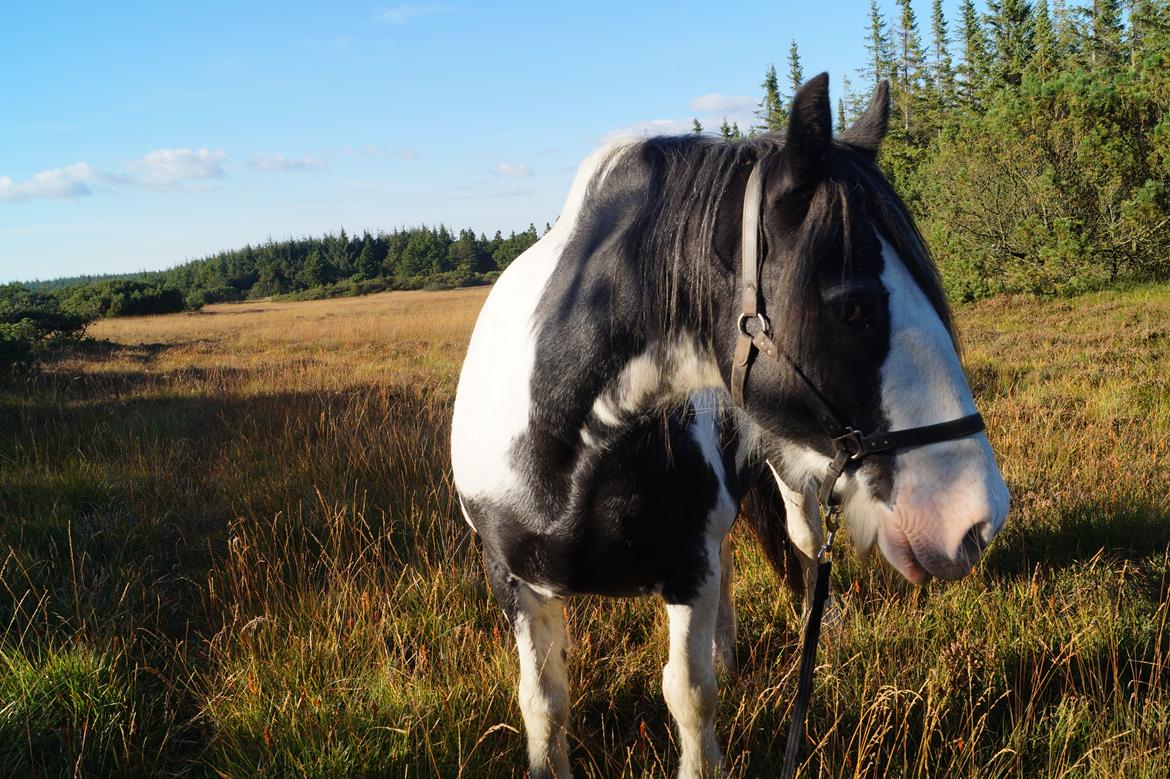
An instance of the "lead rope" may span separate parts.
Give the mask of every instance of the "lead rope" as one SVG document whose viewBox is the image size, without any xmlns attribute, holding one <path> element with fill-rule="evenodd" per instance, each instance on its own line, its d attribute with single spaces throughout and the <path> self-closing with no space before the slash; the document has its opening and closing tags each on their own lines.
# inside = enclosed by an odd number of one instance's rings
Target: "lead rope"
<svg viewBox="0 0 1170 779">
<path fill-rule="evenodd" d="M 818 507 L 826 529 L 825 541 L 818 551 L 817 576 L 812 604 L 803 633 L 797 693 L 790 719 L 783 766 L 780 776 L 784 779 L 794 779 L 798 763 L 801 743 L 804 739 L 808 708 L 811 700 L 817 650 L 824 609 L 829 593 L 833 544 L 840 522 L 840 506 L 832 500 L 832 489 L 849 459 L 849 452 L 840 448 L 829 468 L 818 492 Z"/>
</svg>

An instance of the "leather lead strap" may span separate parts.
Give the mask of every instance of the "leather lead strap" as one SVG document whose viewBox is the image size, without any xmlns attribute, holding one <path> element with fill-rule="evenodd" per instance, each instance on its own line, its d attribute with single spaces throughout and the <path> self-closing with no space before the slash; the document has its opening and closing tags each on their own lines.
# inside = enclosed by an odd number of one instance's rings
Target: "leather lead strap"
<svg viewBox="0 0 1170 779">
<path fill-rule="evenodd" d="M 797 696 L 790 719 L 783 765 L 780 776 L 784 779 L 791 779 L 795 776 L 801 744 L 803 740 L 808 709 L 811 697 L 816 654 L 824 607 L 828 597 L 832 560 L 827 557 L 819 563 L 812 607 L 806 623 L 803 637 L 801 662 L 798 679 Z"/>
</svg>

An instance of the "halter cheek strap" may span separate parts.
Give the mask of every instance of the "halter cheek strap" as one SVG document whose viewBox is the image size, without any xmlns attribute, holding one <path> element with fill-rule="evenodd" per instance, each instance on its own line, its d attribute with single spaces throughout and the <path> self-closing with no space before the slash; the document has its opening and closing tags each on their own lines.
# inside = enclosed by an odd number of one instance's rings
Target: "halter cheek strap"
<svg viewBox="0 0 1170 779">
<path fill-rule="evenodd" d="M 786 366 L 797 378 L 797 386 L 831 443 L 834 455 L 821 480 L 817 495 L 820 512 L 827 530 L 825 543 L 818 552 L 818 569 L 813 601 L 804 632 L 797 695 L 790 721 L 782 777 L 789 779 L 794 776 L 812 690 L 812 682 L 821 619 L 829 588 L 832 544 L 838 527 L 841 508 L 832 491 L 848 464 L 875 453 L 926 445 L 971 435 L 985 430 L 984 421 L 978 413 L 941 423 L 867 435 L 845 422 L 822 392 L 794 360 L 776 344 L 768 318 L 760 311 L 760 223 L 763 193 L 761 174 L 757 165 L 749 175 L 744 197 L 741 251 L 741 274 L 742 310 L 737 320 L 737 340 L 730 374 L 730 390 L 735 404 L 745 409 L 745 394 L 749 370 L 757 353 Z"/>
</svg>

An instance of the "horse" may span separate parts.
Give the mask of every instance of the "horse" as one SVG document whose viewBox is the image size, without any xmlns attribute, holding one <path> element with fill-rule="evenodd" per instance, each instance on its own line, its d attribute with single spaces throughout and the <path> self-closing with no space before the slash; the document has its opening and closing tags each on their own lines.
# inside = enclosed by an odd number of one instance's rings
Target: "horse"
<svg viewBox="0 0 1170 779">
<path fill-rule="evenodd" d="M 562 599 L 577 594 L 661 597 L 669 618 L 669 656 L 662 675 L 662 691 L 679 736 L 681 777 L 715 777 L 723 765 L 714 730 L 717 661 L 733 669 L 736 626 L 728 533 L 740 510 L 773 564 L 810 603 L 814 569 L 825 545 L 820 503 L 843 512 L 852 545 L 863 554 L 877 545 L 885 559 L 912 583 L 967 574 L 1005 521 L 1010 501 L 962 368 L 951 317 L 936 269 L 910 214 L 875 163 L 889 115 L 888 86 L 883 82 L 856 123 L 834 139 L 826 73 L 805 83 L 793 100 L 786 131 L 732 142 L 699 135 L 619 141 L 595 152 L 581 165 L 556 224 L 502 273 L 483 305 L 463 363 L 453 410 L 450 454 L 462 515 L 480 541 L 488 583 L 514 632 L 520 667 L 518 691 L 531 777 L 571 777 Z"/>
</svg>

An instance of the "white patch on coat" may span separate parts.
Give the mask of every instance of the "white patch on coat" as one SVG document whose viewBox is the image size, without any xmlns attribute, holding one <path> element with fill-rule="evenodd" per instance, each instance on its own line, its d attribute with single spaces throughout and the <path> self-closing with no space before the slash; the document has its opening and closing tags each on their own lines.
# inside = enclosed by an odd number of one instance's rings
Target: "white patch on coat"
<svg viewBox="0 0 1170 779">
<path fill-rule="evenodd" d="M 670 642 L 668 662 L 663 670 L 663 694 L 678 731 L 680 744 L 680 763 L 678 776 L 686 779 L 716 777 L 721 772 L 721 756 L 714 734 L 714 717 L 718 695 L 712 652 L 719 605 L 720 575 L 718 569 L 701 585 L 698 595 L 690 604 L 667 604 Z M 719 561 L 719 545 L 708 544 L 708 559 Z"/>
<path fill-rule="evenodd" d="M 530 404 L 530 379 L 535 366 L 536 338 L 533 317 L 548 281 L 574 231 L 588 189 L 601 181 L 627 145 L 613 144 L 591 155 L 581 166 L 556 226 L 506 268 L 494 285 L 480 313 L 464 361 L 455 400 L 452 427 L 452 463 L 456 485 L 461 494 L 470 497 L 500 496 L 519 486 L 520 480 L 511 465 L 509 454 L 513 442 L 527 430 Z"/>
<path fill-rule="evenodd" d="M 562 607 L 560 599 L 541 597 L 528 585 L 520 583 L 517 588 L 518 601 L 514 627 L 520 664 L 519 701 L 527 738 L 529 766 L 533 773 L 549 771 L 558 779 L 566 779 L 571 776 L 566 736 L 569 710 L 568 683 L 564 662 L 565 640 Z"/>
<path fill-rule="evenodd" d="M 716 500 L 709 512 L 707 532 L 708 538 L 718 544 L 727 533 L 737 514 L 738 506 L 728 489 L 728 475 L 724 466 L 719 425 L 721 414 L 720 398 L 714 389 L 692 394 L 689 402 L 695 414 L 690 426 L 690 433 L 715 477 L 718 488 Z"/>
<path fill-rule="evenodd" d="M 964 543 L 969 531 L 976 528 L 987 543 L 1001 528 L 1009 507 L 1009 496 L 985 433 L 896 451 L 891 512 L 871 511 L 880 520 L 875 534 L 886 557 L 911 580 L 922 579 L 923 568 L 935 575 L 953 579 L 966 573 L 973 562 L 970 545 Z M 976 412 L 975 404 L 950 334 L 894 249 L 883 239 L 881 243 L 884 261 L 882 280 L 889 297 L 891 340 L 889 352 L 881 371 L 882 409 L 894 431 L 953 420 Z"/>
<path fill-rule="evenodd" d="M 818 508 L 815 489 L 807 485 L 802 489 L 793 489 L 781 478 L 771 461 L 766 462 L 775 480 L 785 505 L 785 515 L 786 528 L 789 539 L 801 553 L 805 561 L 812 560 L 814 564 L 823 541 L 822 524 Z M 806 564 L 805 569 L 806 577 L 808 572 Z"/>
</svg>

